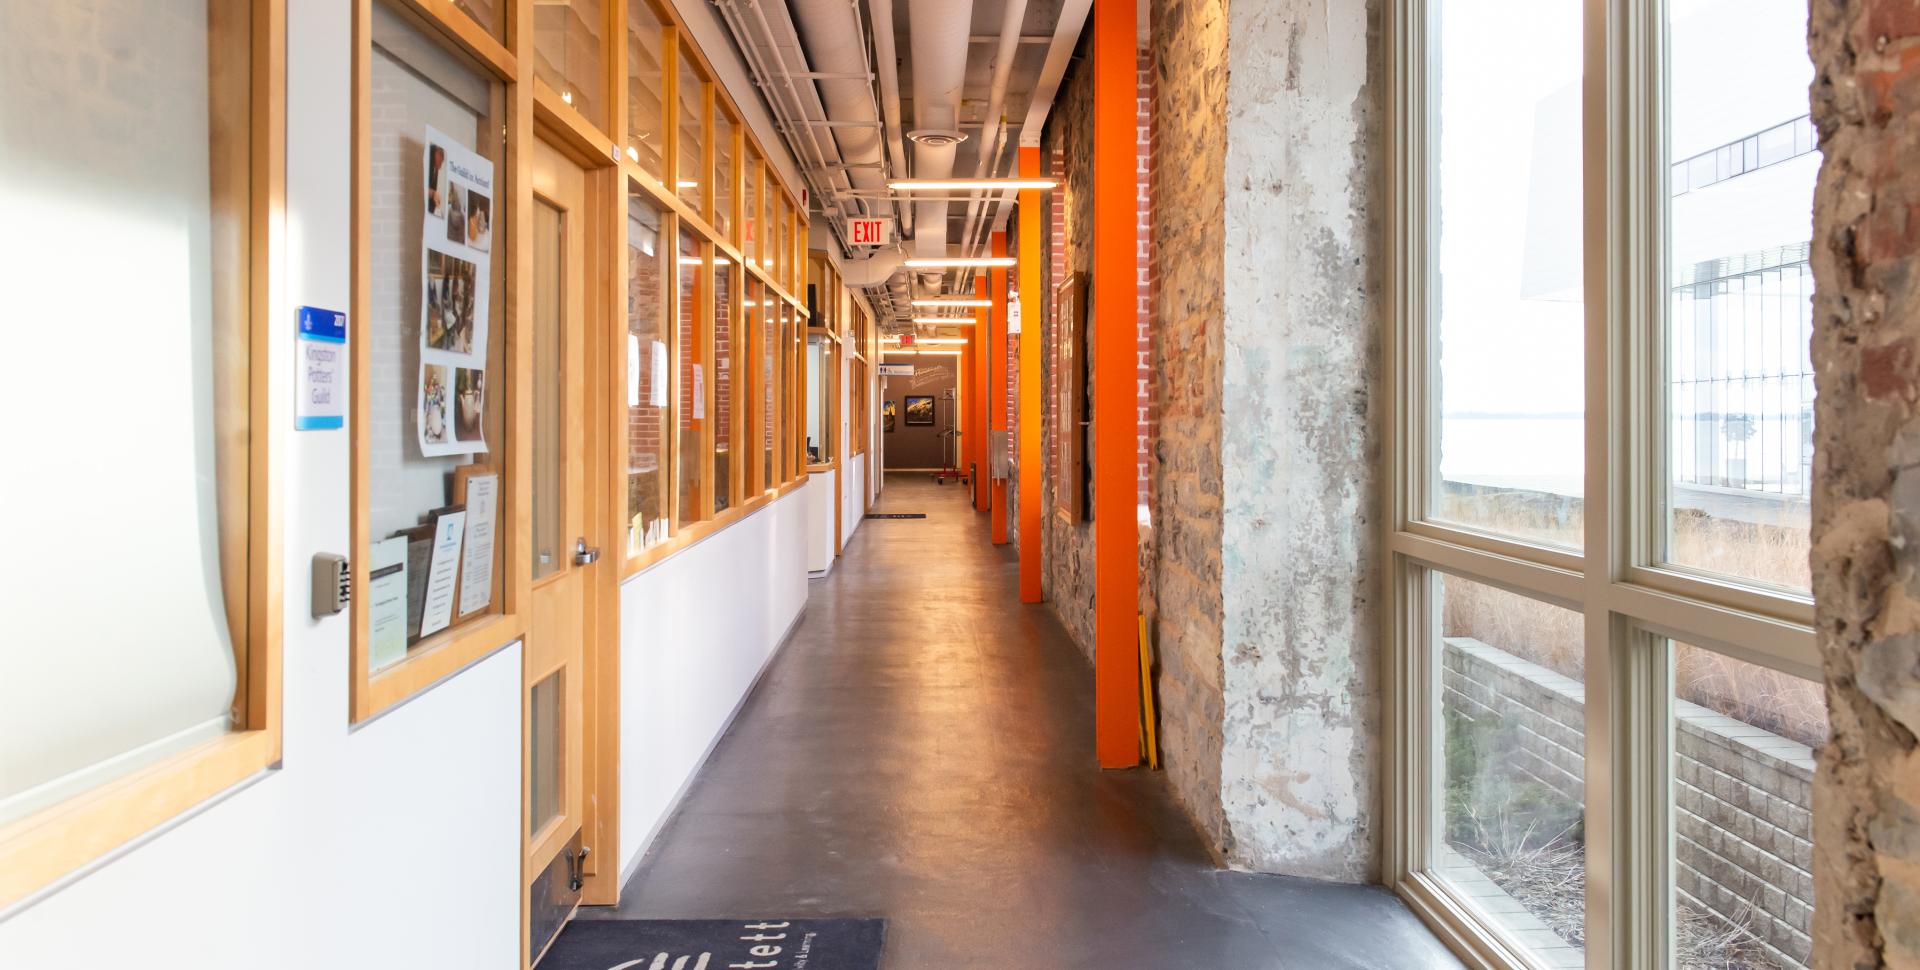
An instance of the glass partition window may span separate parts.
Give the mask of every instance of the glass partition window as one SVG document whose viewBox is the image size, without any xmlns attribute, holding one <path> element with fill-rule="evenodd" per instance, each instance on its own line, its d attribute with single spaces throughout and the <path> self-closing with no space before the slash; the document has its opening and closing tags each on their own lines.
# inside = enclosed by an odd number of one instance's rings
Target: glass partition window
<svg viewBox="0 0 1920 970">
<path fill-rule="evenodd" d="M 807 337 L 806 372 L 806 455 L 809 463 L 819 464 L 831 461 L 833 457 L 831 442 L 832 402 L 830 396 L 832 370 L 836 365 L 833 343 L 825 334 L 809 333 Z"/>
<path fill-rule="evenodd" d="M 469 504 L 472 478 L 498 475 L 506 445 L 503 395 L 507 342 L 504 250 L 494 244 L 511 237 L 502 218 L 497 167 L 505 156 L 502 126 L 504 88 L 382 5 L 375 4 L 370 81 L 369 367 L 366 513 L 370 547 L 357 551 L 370 565 L 370 585 L 391 571 L 408 575 L 425 570 L 441 511 Z M 445 621 L 423 613 L 424 601 L 409 595 L 403 624 L 369 629 L 371 671 L 399 662 L 424 638 L 501 610 L 505 565 L 495 549 L 491 592 L 462 597 Z M 499 520 L 501 503 L 472 510 Z M 429 128 L 447 137 L 447 144 L 428 143 Z M 496 498 L 507 492 L 495 476 Z M 490 178 L 484 188 L 473 177 Z"/>
<path fill-rule="evenodd" d="M 757 330 L 755 341 L 760 358 L 758 366 L 762 384 L 759 409 L 759 435 L 763 452 L 760 466 L 762 477 L 759 488 L 770 489 L 782 483 L 776 453 L 778 430 L 778 404 L 780 381 L 777 352 L 780 338 L 779 327 L 770 301 L 765 299 L 765 292 L 756 280 L 749 287 L 749 306 L 756 311 L 753 320 Z"/>
<path fill-rule="evenodd" d="M 775 279 L 790 291 L 796 289 L 796 281 L 792 256 L 791 210 L 783 193 L 777 193 L 772 208 L 772 217 L 774 221 L 774 235 L 771 241 L 775 247 L 772 270 Z"/>
<path fill-rule="evenodd" d="M 744 189 L 743 210 L 745 214 L 740 234 L 742 250 L 747 264 L 760 266 L 759 234 L 762 230 L 764 220 L 760 211 L 762 167 L 759 155 L 750 145 L 746 150 L 744 178 Z"/>
<path fill-rule="evenodd" d="M 725 110 L 716 107 L 713 116 L 713 155 L 714 163 L 713 178 L 714 214 L 712 222 L 715 229 L 724 239 L 731 239 L 732 235 L 735 195 L 733 190 L 735 154 L 733 148 L 735 125 Z"/>
<path fill-rule="evenodd" d="M 1585 444 L 1582 418 L 1584 409 L 1581 177 L 1581 4 L 1576 0 L 1541 0 L 1510 11 L 1457 0 L 1439 0 L 1437 190 L 1438 240 L 1431 259 L 1439 322 L 1432 337 L 1437 439 L 1430 444 L 1428 513 L 1437 519 L 1514 538 L 1569 547 L 1580 547 Z M 1479 56 L 1496 36 L 1514 41 L 1512 58 Z"/>
<path fill-rule="evenodd" d="M 606 15 L 599 0 L 545 0 L 533 5 L 535 62 L 535 75 L 591 123 L 598 126 L 606 125 L 605 42 Z"/>
<path fill-rule="evenodd" d="M 16 463 L 7 483 L 8 637 L 0 657 L 0 827 L 234 730 L 247 698 L 235 661 L 246 654 L 248 618 L 249 320 L 249 52 L 245 3 L 149 4 L 119 1 L 87 5 L 10 5 L 0 37 L 0 60 L 16 83 L 0 86 L 0 204 L 11 230 L 0 242 L 5 261 L 13 346 L 0 367 L 0 398 L 16 416 L 6 432 Z M 73 47 L 106 29 L 131 44 L 129 57 L 77 56 Z M 137 582 L 114 582 L 113 563 L 149 563 Z M 239 43 L 214 42 L 237 27 Z"/>
<path fill-rule="evenodd" d="M 705 302 L 705 246 L 694 232 L 683 229 L 679 237 L 676 353 L 680 391 L 678 397 L 678 525 L 684 526 L 706 518 L 705 503 L 712 467 L 707 449 L 708 409 L 706 384 L 709 370 L 705 354 L 701 318 Z"/>
<path fill-rule="evenodd" d="M 712 358 L 713 362 L 711 415 L 714 446 L 713 495 L 715 513 L 723 511 L 733 505 L 734 435 L 733 366 L 736 354 L 735 333 L 732 317 L 733 266 L 730 260 L 715 253 L 714 262 L 712 321 L 713 335 Z"/>
<path fill-rule="evenodd" d="M 662 235 L 662 213 L 654 204 L 636 195 L 628 205 L 627 394 L 627 540 L 629 552 L 637 552 L 666 540 L 669 530 L 671 449 L 667 430 L 670 414 L 672 332 L 666 327 L 669 242 Z"/>
<path fill-rule="evenodd" d="M 1803 3 L 1673 0 L 1666 4 L 1671 70 L 1668 88 L 1669 219 L 1666 249 L 1670 291 L 1665 349 L 1666 506 L 1662 542 L 1668 562 L 1804 593 L 1810 587 L 1808 570 L 1814 381 L 1809 355 L 1812 325 L 1811 198 L 1820 162 L 1806 94 L 1814 75 L 1806 43 L 1807 13 Z"/>
<path fill-rule="evenodd" d="M 628 117 L 627 155 L 656 179 L 664 178 L 668 123 L 662 97 L 665 90 L 663 26 L 649 0 L 628 0 Z"/>
<path fill-rule="evenodd" d="M 683 46 L 680 55 L 677 116 L 678 135 L 676 191 L 681 200 L 704 214 L 705 185 L 710 176 L 705 165 L 707 103 L 708 97 L 707 87 L 695 66 L 693 54 Z"/>
</svg>

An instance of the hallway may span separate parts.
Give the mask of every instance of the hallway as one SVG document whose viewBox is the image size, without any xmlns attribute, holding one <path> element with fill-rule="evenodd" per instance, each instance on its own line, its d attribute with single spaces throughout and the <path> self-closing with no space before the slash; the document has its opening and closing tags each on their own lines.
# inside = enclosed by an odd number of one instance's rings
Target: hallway
<svg viewBox="0 0 1920 970">
<path fill-rule="evenodd" d="M 888 918 L 888 970 L 973 967 L 1070 968 L 1452 968 L 1460 965 L 1384 890 L 1215 870 L 1157 773 L 1096 770 L 1090 756 L 1092 685 L 1085 662 L 1045 606 L 1014 606 L 1015 558 L 987 544 L 985 518 L 967 510 L 962 486 L 937 487 L 920 474 L 892 474 L 876 512 L 925 512 L 929 518 L 866 521 L 829 577 L 815 582 L 799 625 L 643 859 L 616 910 L 582 909 L 580 919 L 875 915 Z"/>
</svg>

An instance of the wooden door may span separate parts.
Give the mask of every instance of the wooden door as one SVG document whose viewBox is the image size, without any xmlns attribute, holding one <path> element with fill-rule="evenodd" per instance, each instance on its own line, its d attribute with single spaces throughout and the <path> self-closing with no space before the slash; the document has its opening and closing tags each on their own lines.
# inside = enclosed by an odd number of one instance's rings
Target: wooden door
<svg viewBox="0 0 1920 970">
<path fill-rule="evenodd" d="M 534 963 L 579 905 L 585 846 L 582 839 L 585 808 L 584 709 L 583 669 L 589 586 L 601 566 L 587 493 L 591 453 L 586 344 L 589 338 L 591 229 L 587 172 L 546 143 L 535 141 L 532 167 L 532 378 L 530 455 L 532 528 L 530 622 L 523 647 L 524 888 L 527 893 L 527 960 Z"/>
</svg>

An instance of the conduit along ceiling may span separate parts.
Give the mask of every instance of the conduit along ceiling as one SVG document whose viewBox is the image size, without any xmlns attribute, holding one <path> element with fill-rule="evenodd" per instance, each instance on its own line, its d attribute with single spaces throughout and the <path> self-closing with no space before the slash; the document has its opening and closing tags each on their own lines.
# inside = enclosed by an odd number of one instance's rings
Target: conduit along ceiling
<svg viewBox="0 0 1920 970">
<path fill-rule="evenodd" d="M 923 192 L 890 190 L 892 180 L 1009 178 L 1017 175 L 1019 145 L 1035 145 L 1087 15 L 1090 0 L 714 0 L 808 183 L 816 246 L 838 249 L 846 282 L 864 293 L 887 332 L 915 330 L 925 336 L 958 335 L 962 330 L 913 323 L 913 318 L 957 312 L 914 308 L 911 300 L 960 295 L 971 287 L 970 270 L 908 270 L 905 259 L 989 256 L 991 232 L 1004 226 L 1016 194 L 1008 190 Z M 894 223 L 893 244 L 881 247 L 849 246 L 844 236 L 851 217 L 886 217 Z"/>
</svg>

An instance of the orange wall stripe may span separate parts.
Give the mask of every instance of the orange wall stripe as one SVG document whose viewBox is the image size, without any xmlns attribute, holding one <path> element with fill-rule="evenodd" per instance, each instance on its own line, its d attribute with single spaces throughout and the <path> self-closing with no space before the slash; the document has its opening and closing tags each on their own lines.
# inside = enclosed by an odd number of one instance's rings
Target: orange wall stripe
<svg viewBox="0 0 1920 970">
<path fill-rule="evenodd" d="M 977 310 L 970 347 L 972 364 L 972 398 L 968 408 L 971 426 L 976 430 L 967 448 L 979 479 L 974 484 L 975 509 L 981 512 L 989 511 L 991 503 L 991 491 L 984 482 L 989 476 L 987 440 L 989 426 L 990 396 L 988 392 L 988 354 L 989 328 L 987 310 Z M 983 297 L 988 291 L 986 273 L 975 273 L 973 293 Z"/>
</svg>

